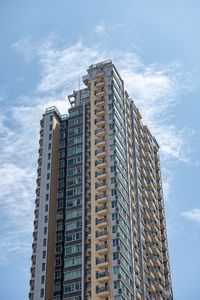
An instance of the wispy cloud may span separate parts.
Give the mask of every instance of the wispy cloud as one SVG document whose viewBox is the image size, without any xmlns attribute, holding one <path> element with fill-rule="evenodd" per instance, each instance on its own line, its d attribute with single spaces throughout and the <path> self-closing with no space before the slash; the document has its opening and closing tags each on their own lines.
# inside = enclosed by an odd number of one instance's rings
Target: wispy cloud
<svg viewBox="0 0 200 300">
<path fill-rule="evenodd" d="M 100 33 L 104 32 L 105 30 L 105 24 L 101 23 L 102 24 L 98 24 L 95 28 L 95 32 Z"/>
<path fill-rule="evenodd" d="M 5 261 L 10 255 L 12 248 L 16 248 L 18 253 L 28 249 L 27 244 L 31 238 L 34 198 L 37 153 L 38 143 L 39 120 L 46 107 L 56 105 L 62 113 L 66 113 L 68 104 L 66 97 L 74 89 L 78 89 L 80 78 L 85 74 L 89 65 L 111 58 L 116 65 L 125 82 L 126 88 L 141 111 L 144 118 L 144 122 L 148 124 L 160 143 L 162 154 L 167 160 L 174 159 L 178 161 L 186 161 L 187 154 L 185 150 L 186 143 L 185 130 L 174 127 L 173 120 L 168 116 L 173 114 L 175 106 L 179 104 L 179 97 L 191 88 L 190 80 L 181 71 L 181 67 L 175 63 L 164 66 L 157 64 L 145 64 L 139 56 L 131 51 L 112 51 L 100 45 L 100 40 L 98 45 L 86 46 L 83 41 L 79 41 L 69 46 L 58 47 L 53 35 L 53 43 L 51 37 L 40 43 L 33 43 L 28 37 L 15 43 L 12 47 L 29 63 L 34 59 L 39 64 L 40 80 L 29 95 L 23 95 L 18 98 L 18 106 L 9 105 L 0 116 L 0 140 L 2 150 L 0 156 L 0 175 L 2 179 L 0 186 L 0 196 L 1 200 L 0 211 L 0 217 L 5 220 L 4 224 L 8 230 L 2 227 L 0 247 L 0 253 Z M 107 30 L 104 23 L 97 25 L 95 30 L 101 32 Z M 170 182 L 166 182 L 166 186 L 169 191 Z M 9 236 L 4 235 L 5 231 L 9 232 Z M 11 259 L 15 259 L 14 252 Z"/>
<path fill-rule="evenodd" d="M 191 221 L 194 221 L 200 224 L 200 210 L 199 208 L 195 208 L 189 211 L 183 212 L 180 214 L 185 218 Z"/>
</svg>

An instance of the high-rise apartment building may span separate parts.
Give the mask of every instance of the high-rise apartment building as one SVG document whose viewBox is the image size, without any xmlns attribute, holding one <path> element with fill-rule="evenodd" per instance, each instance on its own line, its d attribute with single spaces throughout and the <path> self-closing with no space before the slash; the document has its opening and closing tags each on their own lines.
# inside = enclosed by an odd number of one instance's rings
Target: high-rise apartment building
<svg viewBox="0 0 200 300">
<path fill-rule="evenodd" d="M 47 109 L 41 120 L 39 150 L 37 186 L 36 191 L 32 262 L 29 300 L 81 300 L 85 299 L 100 300 L 141 300 L 173 300 L 170 273 L 166 228 L 159 157 L 159 146 L 147 127 L 142 123 L 140 114 L 133 101 L 124 89 L 124 83 L 115 67 L 110 60 L 89 67 L 87 75 L 83 77 L 86 88 L 74 92 L 69 97 L 70 107 L 67 115 L 61 115 L 55 107 Z"/>
</svg>

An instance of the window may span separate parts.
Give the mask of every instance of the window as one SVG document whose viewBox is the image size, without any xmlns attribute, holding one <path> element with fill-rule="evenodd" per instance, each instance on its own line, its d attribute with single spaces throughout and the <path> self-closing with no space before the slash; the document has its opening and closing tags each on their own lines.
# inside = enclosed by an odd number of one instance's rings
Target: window
<svg viewBox="0 0 200 300">
<path fill-rule="evenodd" d="M 69 116 L 72 117 L 77 116 L 82 113 L 82 109 L 80 108 L 76 109 L 72 109 L 74 110 L 70 109 L 69 112 Z"/>
<path fill-rule="evenodd" d="M 70 220 L 69 219 L 77 217 L 82 215 L 82 210 L 80 209 L 78 210 L 74 210 L 67 213 L 66 214 L 66 220 Z"/>
<path fill-rule="evenodd" d="M 56 292 L 61 291 L 61 284 L 59 283 L 55 283 L 54 290 Z M 54 299 L 55 299 L 55 298 L 54 297 Z"/>
<path fill-rule="evenodd" d="M 59 270 L 55 271 L 55 278 L 58 279 L 56 278 L 61 278 L 61 272 L 62 271 Z"/>
<path fill-rule="evenodd" d="M 82 128 L 80 127 L 76 128 L 75 128 L 68 131 L 68 136 L 71 137 L 77 135 L 82 134 Z"/>
<path fill-rule="evenodd" d="M 58 198 L 63 198 L 64 196 L 64 191 L 62 190 L 63 191 L 58 191 Z"/>
<path fill-rule="evenodd" d="M 48 209 L 48 204 L 46 204 L 45 206 L 45 210 L 47 213 Z"/>
<path fill-rule="evenodd" d="M 67 223 L 66 226 L 66 230 L 72 230 L 77 228 L 81 228 L 82 226 L 82 221 L 75 221 L 77 222 Z"/>
<path fill-rule="evenodd" d="M 56 254 L 62 253 L 62 247 L 60 246 L 56 246 Z"/>
<path fill-rule="evenodd" d="M 45 276 L 41 276 L 41 284 L 44 284 L 45 278 Z"/>
<path fill-rule="evenodd" d="M 82 244 L 76 244 L 78 245 L 74 245 L 72 246 L 66 247 L 65 252 L 66 255 L 77 253 L 82 251 Z"/>
<path fill-rule="evenodd" d="M 44 297 L 44 289 L 41 289 L 40 293 L 40 297 Z"/>
<path fill-rule="evenodd" d="M 82 118 L 74 118 L 76 119 L 68 120 L 68 123 L 69 127 L 70 127 L 82 124 Z"/>
<path fill-rule="evenodd" d="M 65 285 L 64 288 L 64 294 L 66 294 L 81 290 L 81 283 L 75 283 L 73 284 Z"/>
<path fill-rule="evenodd" d="M 46 246 L 47 242 L 47 240 L 45 239 L 43 239 L 43 246 Z"/>
<path fill-rule="evenodd" d="M 78 184 L 82 183 L 82 177 L 77 177 L 79 178 L 74 178 L 67 181 L 67 186 L 75 185 Z"/>
<path fill-rule="evenodd" d="M 45 271 L 45 263 L 42 263 L 42 271 Z"/>
<path fill-rule="evenodd" d="M 75 164 L 82 162 L 82 156 L 80 156 L 70 159 L 69 158 L 67 162 L 69 167 L 70 166 L 72 165 Z"/>
<path fill-rule="evenodd" d="M 47 227 L 44 227 L 44 234 L 47 234 Z"/>
<path fill-rule="evenodd" d="M 56 242 L 61 242 L 62 240 L 62 235 L 60 234 L 59 233 L 56 237 Z"/>
<path fill-rule="evenodd" d="M 51 153 L 48 153 L 48 161 L 51 157 Z"/>
<path fill-rule="evenodd" d="M 50 174 L 48 172 L 47 174 L 47 180 L 51 179 L 50 178 Z"/>
<path fill-rule="evenodd" d="M 81 256 L 77 256 L 79 257 L 72 258 L 65 260 L 64 266 L 66 267 L 64 268 L 70 267 L 81 264 L 82 263 L 82 259 Z"/>
<path fill-rule="evenodd" d="M 64 274 L 64 280 L 69 280 L 81 277 L 81 269 L 79 269 L 77 270 L 68 272 Z"/>
<path fill-rule="evenodd" d="M 75 167 L 77 168 L 70 169 L 67 171 L 67 175 L 70 176 L 81 173 L 82 171 L 82 167 L 81 166 L 79 167 Z"/>
<path fill-rule="evenodd" d="M 49 134 L 49 140 L 53 139 L 52 138 L 52 134 Z"/>
<path fill-rule="evenodd" d="M 69 207 L 77 206 L 82 204 L 82 199 L 81 198 L 77 198 L 77 199 L 68 200 L 66 203 L 66 206 Z"/>
<path fill-rule="evenodd" d="M 82 136 L 78 136 L 78 137 L 71 139 L 68 140 L 68 145 L 72 145 L 80 143 L 82 143 Z"/>
<path fill-rule="evenodd" d="M 79 147 L 75 147 L 68 150 L 68 156 L 80 153 L 82 152 L 82 146 L 77 146 Z"/>
<path fill-rule="evenodd" d="M 46 251 L 44 249 L 43 254 L 43 259 L 46 258 Z"/>
<path fill-rule="evenodd" d="M 67 191 L 67 196 L 71 196 L 81 194 L 82 192 L 82 188 L 78 188 L 74 189 Z"/>
<path fill-rule="evenodd" d="M 65 184 L 64 180 L 59 180 L 58 185 L 59 188 L 63 188 L 64 186 L 64 182 Z"/>
<path fill-rule="evenodd" d="M 58 231 L 63 229 L 63 223 L 58 223 L 56 227 L 57 231 Z"/>
<path fill-rule="evenodd" d="M 82 238 L 82 232 L 79 232 L 71 234 L 65 236 L 65 241 L 67 242 L 79 240 Z"/>
<path fill-rule="evenodd" d="M 46 194 L 46 201 L 50 200 L 49 199 L 49 194 Z"/>
<path fill-rule="evenodd" d="M 51 143 L 49 143 L 48 146 L 48 150 L 52 149 L 51 148 Z"/>
<path fill-rule="evenodd" d="M 57 266 L 60 266 L 61 264 L 61 258 L 59 257 L 57 258 L 56 259 L 55 265 Z"/>
</svg>

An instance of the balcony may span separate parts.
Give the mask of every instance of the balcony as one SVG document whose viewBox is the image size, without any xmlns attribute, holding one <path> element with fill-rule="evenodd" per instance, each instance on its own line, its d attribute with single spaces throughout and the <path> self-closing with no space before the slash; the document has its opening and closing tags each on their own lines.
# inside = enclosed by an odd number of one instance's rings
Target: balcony
<svg viewBox="0 0 200 300">
<path fill-rule="evenodd" d="M 105 255 L 108 251 L 108 244 L 104 244 L 106 243 L 102 244 L 98 244 L 96 247 L 96 251 L 97 251 L 99 255 Z"/>
<path fill-rule="evenodd" d="M 156 270 L 155 275 L 155 276 L 157 279 L 161 279 L 162 277 L 162 273 L 158 270 Z"/>
<path fill-rule="evenodd" d="M 153 268 L 154 266 L 154 265 L 153 261 L 149 258 L 147 262 L 147 264 L 149 268 Z"/>
<path fill-rule="evenodd" d="M 149 208 L 149 204 L 146 198 L 143 200 L 143 204 L 145 208 Z"/>
<path fill-rule="evenodd" d="M 156 267 L 160 267 L 161 263 L 161 262 L 158 257 L 155 257 L 153 261 L 155 266 Z"/>
<path fill-rule="evenodd" d="M 147 252 L 149 255 L 153 255 L 152 247 L 149 245 L 147 245 Z"/>
<path fill-rule="evenodd" d="M 144 219 L 146 220 L 150 220 L 151 219 L 149 214 L 146 210 L 144 213 Z"/>
<path fill-rule="evenodd" d="M 106 190 L 106 182 L 101 181 L 103 182 L 99 183 L 98 183 L 97 187 L 97 191 L 100 192 L 102 192 Z"/>
<path fill-rule="evenodd" d="M 105 112 L 104 108 L 99 108 L 95 110 L 95 115 L 98 116 L 102 116 L 106 113 Z"/>
<path fill-rule="evenodd" d="M 105 271 L 97 273 L 98 274 L 97 277 L 98 281 L 99 279 L 99 282 L 103 283 L 108 282 L 109 278 L 109 272 L 108 271 Z"/>
<path fill-rule="evenodd" d="M 152 221 L 157 221 L 157 217 L 155 213 L 152 211 L 150 211 L 150 216 Z"/>
<path fill-rule="evenodd" d="M 160 251 L 158 247 L 157 246 L 153 246 L 152 248 L 153 252 L 154 255 L 158 255 L 159 256 L 160 255 Z"/>
<path fill-rule="evenodd" d="M 166 241 L 162 243 L 162 251 L 167 251 L 167 247 L 168 249 L 167 245 Z"/>
<path fill-rule="evenodd" d="M 163 261 L 164 263 L 168 262 L 168 258 L 166 254 L 163 254 Z"/>
<path fill-rule="evenodd" d="M 128 134 L 130 137 L 132 133 L 131 130 L 130 126 L 128 126 L 127 130 L 128 132 Z"/>
<path fill-rule="evenodd" d="M 99 297 L 101 298 L 101 297 L 105 299 L 105 298 L 109 296 L 109 290 L 108 286 L 97 286 L 96 290 Z"/>
<path fill-rule="evenodd" d="M 104 218 L 98 219 L 97 218 L 96 223 L 97 227 L 102 228 L 107 227 L 108 223 L 108 221 L 106 217 L 102 217 Z"/>
<path fill-rule="evenodd" d="M 104 137 L 106 133 L 105 128 L 99 128 L 95 130 L 95 135 L 98 137 Z"/>
<path fill-rule="evenodd" d="M 139 278 L 137 276 L 135 279 L 135 283 L 137 288 L 140 288 L 141 283 L 140 282 Z"/>
<path fill-rule="evenodd" d="M 151 210 L 156 211 L 157 211 L 157 207 L 156 207 L 154 202 L 152 201 L 150 201 L 150 206 Z"/>
<path fill-rule="evenodd" d="M 155 293 L 156 291 L 155 286 L 152 284 L 150 284 L 148 288 L 149 292 L 151 292 Z"/>
<path fill-rule="evenodd" d="M 98 98 L 102 98 L 104 95 L 104 90 L 99 90 L 101 91 L 96 91 L 96 97 Z"/>
<path fill-rule="evenodd" d="M 152 243 L 152 240 L 150 235 L 148 233 L 145 237 L 145 241 L 148 243 Z"/>
<path fill-rule="evenodd" d="M 108 231 L 107 230 L 103 230 L 101 231 L 97 231 L 96 234 L 96 238 L 100 241 L 104 241 L 108 239 Z"/>
<path fill-rule="evenodd" d="M 98 215 L 106 215 L 108 211 L 108 207 L 105 205 L 101 205 L 103 206 L 96 207 L 96 211 Z"/>
<path fill-rule="evenodd" d="M 102 149 L 97 149 L 95 150 L 95 154 L 98 158 L 102 158 L 101 157 L 106 155 L 106 151 L 105 148 L 100 148 Z"/>
<path fill-rule="evenodd" d="M 95 86 L 98 88 L 103 87 L 105 83 L 103 79 L 99 80 L 96 80 L 95 82 Z"/>
<path fill-rule="evenodd" d="M 150 280 L 153 280 L 154 278 L 154 274 L 151 272 L 149 272 L 147 276 Z"/>
<path fill-rule="evenodd" d="M 100 170 L 99 172 L 98 170 L 96 174 L 97 180 L 102 180 L 106 178 L 106 170 Z"/>
<path fill-rule="evenodd" d="M 105 125 L 105 119 L 103 118 L 99 118 L 95 120 L 95 123 L 97 127 L 103 127 L 101 126 Z"/>
<path fill-rule="evenodd" d="M 134 223 L 137 223 L 137 219 L 135 215 L 133 213 L 132 218 Z"/>
<path fill-rule="evenodd" d="M 148 177 L 147 173 L 143 167 L 142 169 L 142 173 L 145 178 L 147 178 Z M 143 163 L 142 162 L 144 162 L 144 160 L 142 159 L 141 162 L 142 164 L 145 164 Z M 145 166 L 144 165 L 144 167 L 145 167 Z"/>
<path fill-rule="evenodd" d="M 103 258 L 98 258 L 97 262 L 97 266 L 100 268 L 104 268 L 108 267 L 108 258 L 106 257 L 101 257 Z"/>
<path fill-rule="evenodd" d="M 97 70 L 96 77 L 98 79 L 103 78 L 105 74 L 103 70 L 99 70 L 98 72 Z"/>
<path fill-rule="evenodd" d="M 161 179 L 161 175 L 160 171 L 157 171 L 156 176 L 158 181 L 159 180 Z"/>
<path fill-rule="evenodd" d="M 152 237 L 153 242 L 157 244 L 158 243 L 160 242 L 156 234 L 155 233 Z"/>
<path fill-rule="evenodd" d="M 151 228 L 149 224 L 147 222 L 146 224 L 145 222 L 144 227 L 146 231 L 151 231 Z"/>
<path fill-rule="evenodd" d="M 96 107 L 100 107 L 104 106 L 105 103 L 104 98 L 100 98 L 100 99 L 95 100 L 95 103 Z"/>
<path fill-rule="evenodd" d="M 158 191 L 158 200 L 162 200 L 163 199 L 163 195 L 161 191 L 162 190 Z"/>
<path fill-rule="evenodd" d="M 106 167 L 106 159 L 100 159 L 102 160 L 98 160 L 95 162 L 95 166 L 96 165 L 98 169 L 102 169 L 102 168 Z"/>
<path fill-rule="evenodd" d="M 106 142 L 106 139 L 104 138 L 100 138 L 95 140 L 95 144 L 97 147 L 101 147 L 105 146 Z"/>
<path fill-rule="evenodd" d="M 105 203 L 107 201 L 107 197 L 105 193 L 101 193 L 103 194 L 99 194 L 95 197 L 97 197 L 96 200 L 98 204 Z"/>
<path fill-rule="evenodd" d="M 143 190 L 142 193 L 143 197 L 147 199 L 148 199 L 148 194 L 146 190 Z"/>
<path fill-rule="evenodd" d="M 158 291 L 162 291 L 163 290 L 163 286 L 159 283 L 156 284 L 156 288 Z"/>
<path fill-rule="evenodd" d="M 144 168 L 148 167 L 146 166 L 146 162 L 142 157 L 141 162 L 141 164 L 143 168 Z"/>
<path fill-rule="evenodd" d="M 132 158 L 133 154 L 133 151 L 131 147 L 128 147 L 129 154 Z"/>
<path fill-rule="evenodd" d="M 165 222 L 164 224 L 164 220 L 163 220 L 160 225 L 161 230 L 165 229 L 166 227 Z"/>
</svg>

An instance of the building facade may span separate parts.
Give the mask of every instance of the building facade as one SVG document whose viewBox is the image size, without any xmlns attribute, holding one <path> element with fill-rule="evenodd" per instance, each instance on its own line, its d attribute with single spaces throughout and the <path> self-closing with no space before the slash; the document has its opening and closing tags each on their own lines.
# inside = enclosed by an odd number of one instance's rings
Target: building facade
<svg viewBox="0 0 200 300">
<path fill-rule="evenodd" d="M 29 299 L 34 300 L 81 300 L 86 299 L 99 300 L 103 299 L 108 300 L 173 300 L 170 272 L 164 207 L 159 156 L 159 146 L 147 127 L 142 123 L 141 116 L 133 101 L 124 89 L 124 83 L 112 62 L 109 60 L 89 67 L 87 75 L 82 78 L 86 88 L 74 92 L 69 97 L 70 107 L 67 115 L 61 115 L 55 107 L 47 109 L 41 120 L 39 150 L 37 186 L 36 191 L 32 262 Z"/>
</svg>

